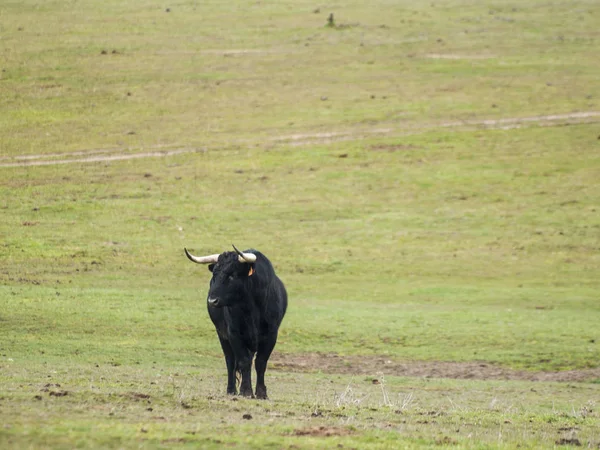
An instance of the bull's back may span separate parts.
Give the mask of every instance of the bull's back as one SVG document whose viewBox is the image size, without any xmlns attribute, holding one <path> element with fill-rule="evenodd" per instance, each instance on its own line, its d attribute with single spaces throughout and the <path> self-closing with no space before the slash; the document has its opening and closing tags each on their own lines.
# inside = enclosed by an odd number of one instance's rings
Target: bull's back
<svg viewBox="0 0 600 450">
<path fill-rule="evenodd" d="M 286 289 L 282 281 L 276 274 L 272 264 L 266 256 L 260 252 L 255 250 L 248 250 L 258 255 L 256 272 L 262 277 L 258 284 L 260 286 L 259 291 L 255 293 L 259 297 L 265 296 L 258 301 L 263 304 L 263 309 L 270 320 L 275 322 L 278 328 L 286 312 L 288 300 Z"/>
</svg>

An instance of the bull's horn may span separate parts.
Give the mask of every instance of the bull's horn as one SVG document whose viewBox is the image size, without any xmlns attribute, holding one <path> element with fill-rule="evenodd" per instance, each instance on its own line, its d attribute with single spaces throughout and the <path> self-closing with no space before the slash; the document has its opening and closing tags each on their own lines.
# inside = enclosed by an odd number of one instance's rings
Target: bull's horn
<svg viewBox="0 0 600 450">
<path fill-rule="evenodd" d="M 241 252 L 232 244 L 233 247 L 236 252 L 239 256 L 238 260 L 242 263 L 253 263 L 255 262 L 257 258 L 255 254 L 251 253 L 245 253 Z"/>
<path fill-rule="evenodd" d="M 188 252 L 186 248 L 184 248 L 185 253 L 188 258 L 192 261 L 199 264 L 206 264 L 217 263 L 219 255 L 219 254 L 210 255 L 206 256 L 198 257 L 193 255 Z"/>
</svg>

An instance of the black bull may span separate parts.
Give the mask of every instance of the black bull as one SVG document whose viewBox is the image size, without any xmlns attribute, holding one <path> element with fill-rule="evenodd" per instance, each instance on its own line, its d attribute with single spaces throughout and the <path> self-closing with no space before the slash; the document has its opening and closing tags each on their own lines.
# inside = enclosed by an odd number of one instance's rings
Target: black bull
<svg viewBox="0 0 600 450">
<path fill-rule="evenodd" d="M 255 354 L 256 384 L 256 398 L 267 399 L 267 393 L 264 378 L 268 360 L 276 344 L 279 328 L 287 308 L 287 293 L 283 283 L 277 276 L 269 259 L 260 252 L 252 249 L 240 253 L 234 246 L 235 252 L 226 252 L 205 257 L 197 257 L 184 250 L 189 259 L 196 263 L 207 264 L 212 274 L 207 300 L 209 314 L 217 332 L 225 358 L 228 373 L 227 394 L 236 395 L 236 372 L 241 374 L 240 395 L 253 397 L 251 378 L 251 367 Z"/>
</svg>

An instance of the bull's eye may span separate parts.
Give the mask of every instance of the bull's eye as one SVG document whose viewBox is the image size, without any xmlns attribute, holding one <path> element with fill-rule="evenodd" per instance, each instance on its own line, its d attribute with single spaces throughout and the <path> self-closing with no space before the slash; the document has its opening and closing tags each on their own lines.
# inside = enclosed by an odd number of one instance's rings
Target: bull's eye
<svg viewBox="0 0 600 450">
<path fill-rule="evenodd" d="M 231 282 L 234 278 L 231 274 L 228 278 Z"/>
</svg>

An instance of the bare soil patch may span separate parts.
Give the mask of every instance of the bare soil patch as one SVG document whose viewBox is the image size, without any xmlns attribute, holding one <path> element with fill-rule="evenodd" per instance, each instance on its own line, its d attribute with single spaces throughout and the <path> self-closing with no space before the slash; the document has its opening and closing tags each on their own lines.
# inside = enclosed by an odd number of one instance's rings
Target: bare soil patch
<svg viewBox="0 0 600 450">
<path fill-rule="evenodd" d="M 66 396 L 70 393 L 69 392 L 65 390 L 60 390 L 58 391 L 51 391 L 49 392 L 49 396 L 61 397 Z"/>
<path fill-rule="evenodd" d="M 300 133 L 288 135 L 281 135 L 270 138 L 270 141 L 278 143 L 284 143 L 291 146 L 299 146 L 315 144 L 324 144 L 336 142 L 357 140 L 372 135 L 387 135 L 395 130 L 392 128 L 374 128 L 370 129 L 339 131 L 307 133 Z"/>
<path fill-rule="evenodd" d="M 462 60 L 479 60 L 490 59 L 496 57 L 493 55 L 478 55 L 456 54 L 449 54 L 431 53 L 429 54 L 425 54 L 425 58 L 434 59 Z"/>
<path fill-rule="evenodd" d="M 370 150 L 376 152 L 380 151 L 385 152 L 408 151 L 412 150 L 421 149 L 422 147 L 412 145 L 396 144 L 378 144 L 370 146 Z"/>
<path fill-rule="evenodd" d="M 205 54 L 213 54 L 226 56 L 235 55 L 261 55 L 268 54 L 289 53 L 289 49 L 282 49 L 278 50 L 274 49 L 263 49 L 260 48 L 256 49 L 210 49 L 202 50 L 198 53 Z M 197 53 L 195 52 L 189 52 L 192 53 Z"/>
<path fill-rule="evenodd" d="M 578 438 L 561 438 L 555 442 L 557 446 L 558 445 L 565 445 L 576 446 L 580 446 L 582 445 Z"/>
<path fill-rule="evenodd" d="M 352 434 L 351 430 L 346 428 L 338 427 L 315 426 L 301 429 L 294 430 L 292 434 L 296 436 L 308 436 L 321 437 L 342 436 L 346 436 Z"/>
<path fill-rule="evenodd" d="M 151 395 L 135 392 L 129 392 L 129 393 L 122 396 L 127 397 L 136 400 L 145 399 L 149 399 Z"/>
<path fill-rule="evenodd" d="M 410 377 L 441 378 L 489 380 L 493 379 L 556 382 L 582 382 L 600 379 L 600 368 L 563 371 L 557 372 L 538 372 L 510 369 L 483 362 L 456 362 L 428 361 L 398 362 L 384 356 L 342 356 L 334 354 L 309 353 L 305 354 L 281 354 L 277 353 L 270 359 L 270 367 L 275 370 L 298 372 L 307 372 L 322 371 L 328 373 L 367 375 L 374 375 L 380 372 L 387 375 Z"/>
</svg>

